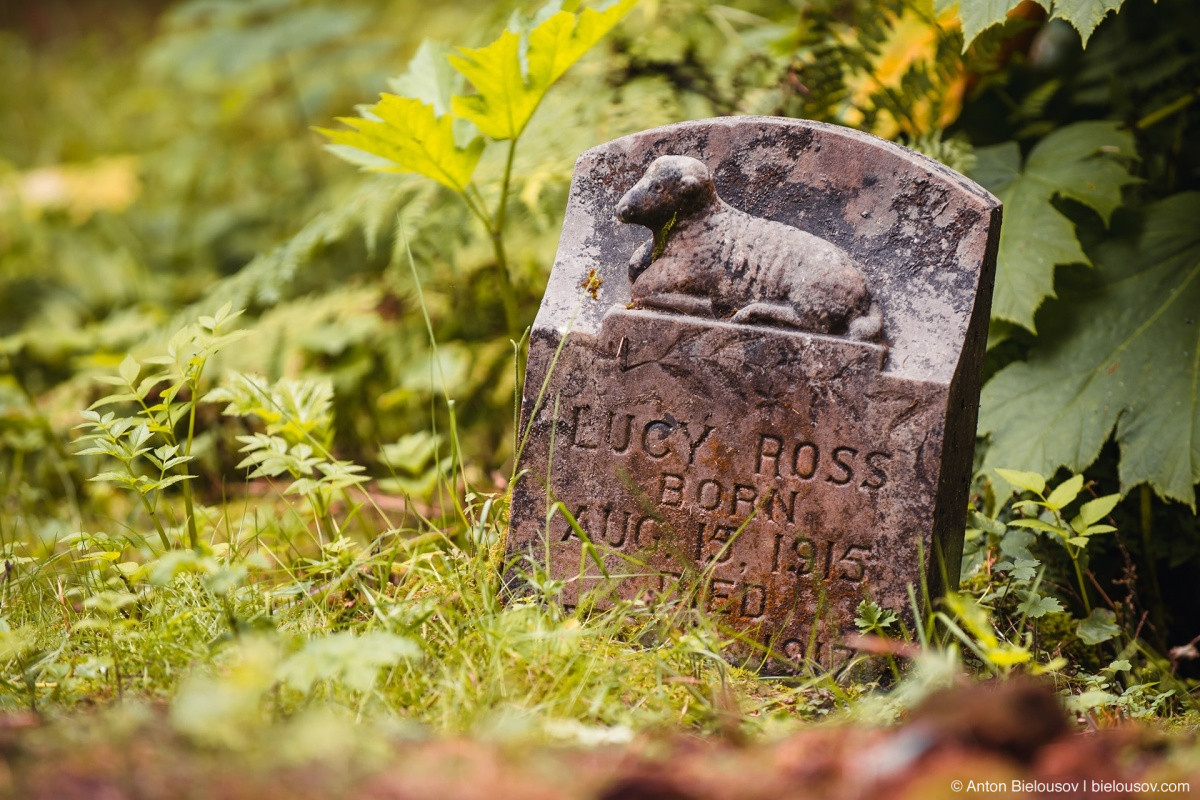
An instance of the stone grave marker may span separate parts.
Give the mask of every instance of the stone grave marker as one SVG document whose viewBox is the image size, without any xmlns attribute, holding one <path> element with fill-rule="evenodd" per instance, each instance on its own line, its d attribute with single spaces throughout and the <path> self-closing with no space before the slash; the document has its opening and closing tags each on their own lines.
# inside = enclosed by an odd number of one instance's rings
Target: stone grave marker
<svg viewBox="0 0 1200 800">
<path fill-rule="evenodd" d="M 958 576 L 1000 216 L 1000 203 L 973 182 L 929 159 L 869 135 L 822 123 L 744 116 L 688 122 L 627 136 L 587 151 L 577 162 L 555 266 L 532 332 L 523 400 L 521 477 L 514 490 L 507 547 L 518 570 L 521 556 L 548 562 L 552 575 L 567 580 L 566 603 L 602 583 L 623 597 L 646 591 L 671 592 L 675 580 L 710 568 L 704 602 L 730 625 L 788 658 L 811 657 L 832 665 L 847 653 L 840 643 L 864 597 L 902 613 L 909 609 L 908 587 L 926 583 L 934 593 Z M 561 513 L 546 513 L 556 500 L 572 513 L 607 566 L 608 580 L 582 553 L 584 542 Z"/>
</svg>

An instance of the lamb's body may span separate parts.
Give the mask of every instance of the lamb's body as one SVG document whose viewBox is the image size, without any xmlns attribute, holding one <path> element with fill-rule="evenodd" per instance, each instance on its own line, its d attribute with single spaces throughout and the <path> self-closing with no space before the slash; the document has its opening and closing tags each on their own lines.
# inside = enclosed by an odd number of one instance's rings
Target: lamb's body
<svg viewBox="0 0 1200 800">
<path fill-rule="evenodd" d="M 863 273 L 846 252 L 829 242 L 788 225 L 746 214 L 719 199 L 709 170 L 698 160 L 681 156 L 665 156 L 652 163 L 645 175 L 620 201 L 617 212 L 620 220 L 649 226 L 655 237 L 637 250 L 630 262 L 633 304 L 707 316 L 730 317 L 736 322 L 766 322 L 816 332 L 866 339 L 877 339 L 882 329 L 882 314 L 872 299 Z"/>
</svg>

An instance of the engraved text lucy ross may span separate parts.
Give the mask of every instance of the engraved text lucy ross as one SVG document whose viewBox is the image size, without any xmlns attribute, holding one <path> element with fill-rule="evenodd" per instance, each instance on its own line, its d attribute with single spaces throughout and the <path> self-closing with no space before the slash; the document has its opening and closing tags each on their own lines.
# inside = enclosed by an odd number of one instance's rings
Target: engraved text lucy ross
<svg viewBox="0 0 1200 800">
<path fill-rule="evenodd" d="M 700 316 L 728 318 L 740 323 L 759 323 L 864 340 L 879 340 L 883 322 L 880 306 L 872 299 L 864 274 L 847 252 L 825 240 L 785 224 L 745 214 L 719 199 L 711 172 L 701 161 L 685 156 L 662 156 L 652 163 L 640 181 L 626 193 L 617 206 L 618 219 L 650 228 L 654 237 L 635 252 L 630 262 L 632 305 Z"/>
</svg>

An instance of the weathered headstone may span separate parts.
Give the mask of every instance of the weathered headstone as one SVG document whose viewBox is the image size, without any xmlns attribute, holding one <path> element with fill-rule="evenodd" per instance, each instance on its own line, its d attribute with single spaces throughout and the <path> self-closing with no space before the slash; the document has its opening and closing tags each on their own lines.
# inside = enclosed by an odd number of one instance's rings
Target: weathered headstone
<svg viewBox="0 0 1200 800">
<path fill-rule="evenodd" d="M 560 500 L 595 544 L 621 595 L 670 590 L 670 580 L 711 567 L 707 603 L 780 656 L 838 661 L 840 636 L 853 630 L 856 605 L 865 597 L 902 612 L 909 607 L 908 587 L 926 582 L 933 592 L 958 575 L 1000 214 L 1000 203 L 972 182 L 927 158 L 860 132 L 807 121 L 746 117 L 683 123 L 622 138 L 585 152 L 577 163 L 556 262 L 532 334 L 523 403 L 523 475 L 514 491 L 507 551 L 545 561 L 558 578 L 587 577 L 568 583 L 567 603 L 603 579 L 597 567 L 581 556 L 583 541 L 561 513 L 546 514 Z"/>
</svg>

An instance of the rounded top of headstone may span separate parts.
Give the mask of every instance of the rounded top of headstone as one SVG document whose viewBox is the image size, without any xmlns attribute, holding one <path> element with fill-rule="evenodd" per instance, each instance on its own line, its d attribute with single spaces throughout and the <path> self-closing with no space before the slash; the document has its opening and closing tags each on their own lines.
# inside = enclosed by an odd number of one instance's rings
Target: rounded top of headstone
<svg viewBox="0 0 1200 800">
<path fill-rule="evenodd" d="M 917 379 L 948 381 L 956 369 L 978 293 L 986 316 L 991 290 L 990 271 L 982 267 L 993 255 L 999 227 L 999 201 L 972 181 L 933 160 L 895 144 L 852 129 L 810 121 L 769 117 L 728 117 L 685 122 L 626 136 L 586 151 L 578 159 L 554 268 L 534 329 L 596 335 L 607 310 L 630 301 L 629 259 L 650 236 L 648 229 L 616 219 L 616 205 L 656 158 L 665 155 L 686 155 L 702 161 L 710 170 L 721 198 L 739 210 L 798 228 L 839 246 L 859 264 L 884 315 L 883 339 L 889 350 L 884 370 Z M 595 299 L 582 287 L 592 269 L 603 282 Z"/>
</svg>

